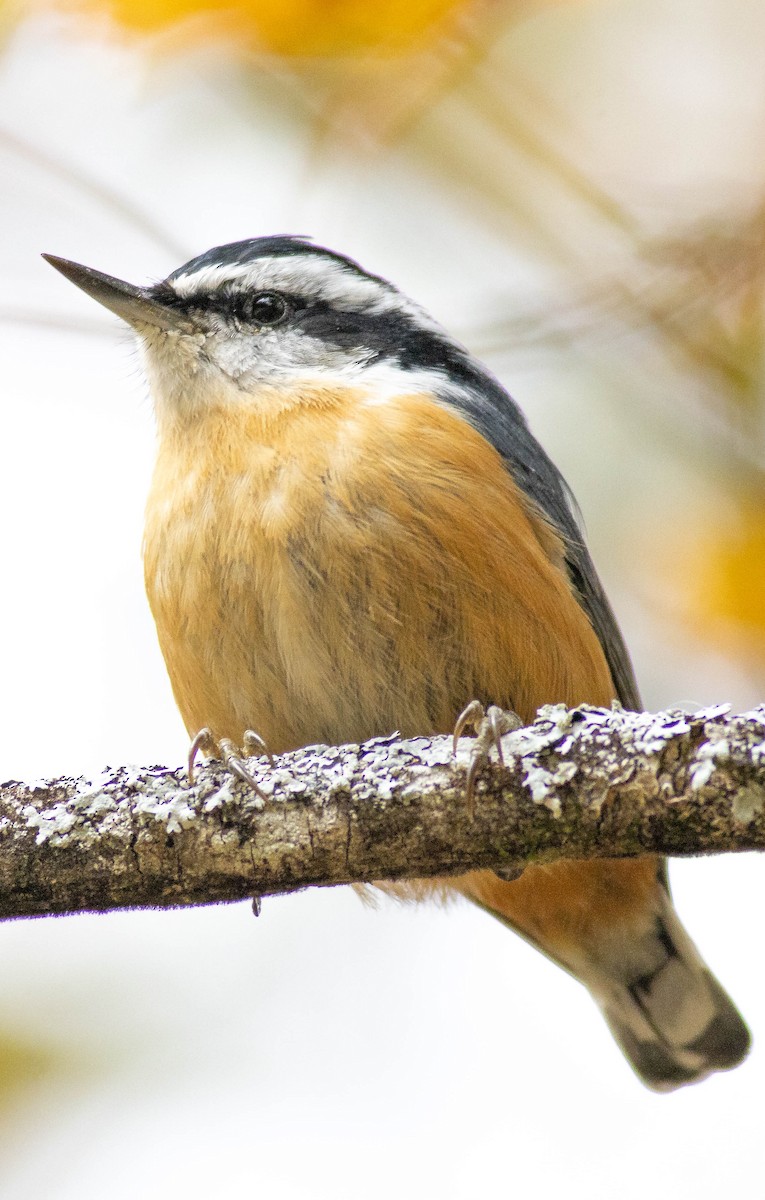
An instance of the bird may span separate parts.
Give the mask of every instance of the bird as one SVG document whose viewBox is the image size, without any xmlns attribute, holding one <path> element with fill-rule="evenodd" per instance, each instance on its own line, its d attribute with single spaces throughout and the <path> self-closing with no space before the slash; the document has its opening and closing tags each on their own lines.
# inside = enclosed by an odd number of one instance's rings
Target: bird
<svg viewBox="0 0 765 1200">
<path fill-rule="evenodd" d="M 535 438 L 521 409 L 495 376 L 422 307 L 352 259 L 301 236 L 269 235 L 217 246 L 191 259 L 160 282 L 141 287 L 50 254 L 46 261 L 137 332 L 156 415 L 159 447 L 146 511 L 144 566 L 147 594 L 178 708 L 191 737 L 203 730 L 239 764 L 233 750 L 251 728 L 275 754 L 312 744 L 360 742 L 397 731 L 404 737 L 451 732 L 465 704 L 497 705 L 529 723 L 543 704 L 642 707 L 628 651 L 585 543 L 576 504 L 558 469 Z M 441 892 L 461 894 L 527 940 L 589 988 L 626 1059 L 646 1086 L 663 1093 L 737 1065 L 749 1051 L 748 1028 L 687 935 L 672 904 L 664 860 L 645 857 L 529 865 L 517 878 L 479 869 L 439 882 Z"/>
</svg>

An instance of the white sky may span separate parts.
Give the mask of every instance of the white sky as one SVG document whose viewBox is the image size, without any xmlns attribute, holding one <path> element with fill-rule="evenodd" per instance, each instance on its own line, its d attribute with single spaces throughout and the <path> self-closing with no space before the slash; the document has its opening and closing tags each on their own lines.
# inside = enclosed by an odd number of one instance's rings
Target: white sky
<svg viewBox="0 0 765 1200">
<path fill-rule="evenodd" d="M 584 990 L 476 909 L 366 909 L 346 890 L 267 900 L 257 923 L 246 906 L 13 923 L 0 926 L 0 1048 L 14 1040 L 52 1053 L 55 1065 L 18 1095 L 0 1120 L 0 1196 L 5 1200 L 197 1197 L 268 1194 L 277 1200 L 436 1195 L 446 1200 L 479 1192 L 581 1197 L 760 1196 L 765 984 L 759 927 L 763 891 L 761 860 L 749 857 L 675 864 L 672 872 L 679 911 L 753 1028 L 756 1048 L 743 1068 L 668 1097 L 653 1097 L 632 1077 Z M 0 322 L 4 368 L 2 510 L 5 515 L 0 775 L 6 779 L 96 771 L 107 762 L 178 763 L 186 749 L 143 594 L 140 563 L 141 518 L 153 452 L 151 412 L 128 337 L 37 258 L 46 250 L 143 283 L 210 245 L 266 232 L 309 233 L 392 278 L 459 332 L 475 327 L 495 296 L 553 286 L 528 247 L 480 226 L 431 177 L 417 178 L 414 151 L 365 166 L 338 157 L 315 174 L 298 117 L 280 104 L 277 86 L 250 87 L 222 62 L 152 70 L 138 56 L 94 46 L 39 22 L 16 33 L 0 62 L 0 128 L 113 188 L 152 217 L 182 250 L 180 257 L 99 200 L 20 157 L 0 138 L 1 308 L 88 323 L 97 333 Z M 710 194 L 723 203 L 761 168 L 765 20 L 755 4 L 687 3 L 668 6 L 634 1 L 542 16 L 516 32 L 530 77 L 540 79 L 552 54 L 570 56 L 553 85 L 558 103 L 580 105 L 594 156 L 609 154 L 617 190 L 658 162 L 672 196 Z M 679 639 L 657 648 L 655 628 L 629 583 L 630 554 L 620 531 L 636 501 L 658 518 L 663 504 L 692 503 L 699 479 L 692 461 L 657 443 L 645 421 L 611 406 L 612 369 L 575 376 L 559 353 L 548 363 L 510 354 L 495 364 L 574 485 L 629 634 L 650 705 L 731 699 L 740 708 L 763 697 L 718 656 Z"/>
</svg>

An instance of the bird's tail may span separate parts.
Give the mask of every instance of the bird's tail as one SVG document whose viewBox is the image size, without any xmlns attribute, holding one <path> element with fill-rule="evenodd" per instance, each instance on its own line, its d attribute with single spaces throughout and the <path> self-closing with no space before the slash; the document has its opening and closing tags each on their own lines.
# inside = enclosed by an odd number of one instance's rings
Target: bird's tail
<svg viewBox="0 0 765 1200">
<path fill-rule="evenodd" d="M 664 868 L 657 860 L 641 859 L 587 863 L 562 863 L 540 868 L 529 868 L 516 882 L 504 882 L 491 872 L 475 872 L 458 880 L 459 891 L 514 929 L 575 976 L 590 990 L 625 1056 L 646 1086 L 663 1093 L 737 1065 L 749 1051 L 750 1034 L 731 1000 L 707 968 L 675 912 L 666 883 Z"/>
<path fill-rule="evenodd" d="M 706 966 L 678 918 L 668 896 L 651 929 L 629 955 L 617 959 L 618 970 L 604 971 L 605 964 L 582 966 L 580 976 L 600 1006 L 610 1030 L 637 1074 L 651 1089 L 664 1092 L 706 1078 L 710 1073 L 735 1067 L 746 1056 L 750 1043 L 749 1032 L 733 1003 Z"/>
</svg>

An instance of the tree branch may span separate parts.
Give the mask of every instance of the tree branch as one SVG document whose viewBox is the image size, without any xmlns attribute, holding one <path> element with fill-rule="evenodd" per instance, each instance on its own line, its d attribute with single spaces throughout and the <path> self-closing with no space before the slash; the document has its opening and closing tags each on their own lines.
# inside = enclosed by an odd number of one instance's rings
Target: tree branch
<svg viewBox="0 0 765 1200">
<path fill-rule="evenodd" d="M 724 705 L 691 715 L 677 711 L 653 714 L 558 706 L 542 708 L 534 724 L 503 737 L 504 765 L 494 761 L 479 774 L 474 818 L 465 801 L 465 773 L 472 741 L 461 739 L 455 762 L 449 738 L 376 739 L 361 746 L 312 747 L 281 756 L 273 768 L 261 757 L 248 765 L 268 797 L 267 802 L 230 776 L 217 761 L 201 768 L 191 788 L 182 769 L 120 767 L 93 781 L 67 779 L 0 786 L 0 918 L 119 908 L 200 904 L 295 890 L 306 886 L 454 874 L 478 867 L 514 867 L 561 858 L 618 857 L 647 853 L 682 855 L 765 848 L 765 706 L 732 718 Z"/>
</svg>

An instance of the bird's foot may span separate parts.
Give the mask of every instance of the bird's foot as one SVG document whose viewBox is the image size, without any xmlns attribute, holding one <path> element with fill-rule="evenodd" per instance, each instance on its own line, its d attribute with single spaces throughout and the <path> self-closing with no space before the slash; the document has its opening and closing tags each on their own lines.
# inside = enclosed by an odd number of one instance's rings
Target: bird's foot
<svg viewBox="0 0 765 1200">
<path fill-rule="evenodd" d="M 466 791 L 469 813 L 473 818 L 475 810 L 475 787 L 477 776 L 481 768 L 489 761 L 491 749 L 495 747 L 500 763 L 504 763 L 501 739 L 507 733 L 522 727 L 523 723 L 516 713 L 504 710 L 492 704 L 486 710 L 480 701 L 472 700 L 459 716 L 455 724 L 453 736 L 453 752 L 456 756 L 457 742 L 468 725 L 476 730 L 476 736 L 470 755 L 466 781 Z"/>
<path fill-rule="evenodd" d="M 231 738 L 216 739 L 209 728 L 205 727 L 198 732 L 191 743 L 188 754 L 188 779 L 191 786 L 194 782 L 194 770 L 196 758 L 200 751 L 212 757 L 220 758 L 228 769 L 234 776 L 247 784 L 263 799 L 268 799 L 246 767 L 243 760 L 259 752 L 267 756 L 272 766 L 274 762 L 273 756 L 260 736 L 252 730 L 245 730 L 242 740 L 242 746 L 238 747 Z"/>
</svg>

